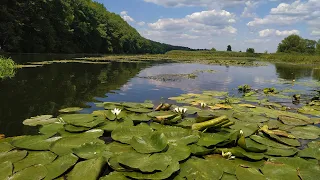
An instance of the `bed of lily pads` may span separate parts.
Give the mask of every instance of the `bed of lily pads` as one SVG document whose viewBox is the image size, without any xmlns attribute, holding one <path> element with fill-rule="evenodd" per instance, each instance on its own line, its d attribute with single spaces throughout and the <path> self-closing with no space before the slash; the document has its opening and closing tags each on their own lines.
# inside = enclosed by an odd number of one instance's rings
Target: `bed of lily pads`
<svg viewBox="0 0 320 180">
<path fill-rule="evenodd" d="M 319 164 L 320 156 L 320 129 L 317 125 L 320 121 L 320 101 L 315 98 L 311 99 L 306 105 L 298 109 L 289 108 L 269 100 L 274 96 L 291 100 L 289 95 L 282 94 L 271 88 L 260 90 L 253 90 L 248 86 L 242 86 L 238 88 L 244 96 L 240 97 L 229 97 L 226 92 L 212 91 L 205 91 L 200 94 L 183 94 L 177 97 L 172 97 L 167 101 L 173 104 L 164 103 L 157 105 L 148 102 L 142 103 L 124 102 L 120 103 L 112 102 L 97 103 L 102 110 L 95 111 L 91 114 L 76 113 L 82 108 L 73 107 L 60 110 L 61 116 L 42 115 L 25 120 L 23 125 L 39 127 L 39 134 L 30 136 L 6 137 L 0 136 L 0 179 L 21 180 L 63 179 L 74 180 L 84 179 L 88 180 L 127 179 L 192 179 L 225 180 L 270 179 L 311 180 L 320 179 L 320 168 Z"/>
</svg>

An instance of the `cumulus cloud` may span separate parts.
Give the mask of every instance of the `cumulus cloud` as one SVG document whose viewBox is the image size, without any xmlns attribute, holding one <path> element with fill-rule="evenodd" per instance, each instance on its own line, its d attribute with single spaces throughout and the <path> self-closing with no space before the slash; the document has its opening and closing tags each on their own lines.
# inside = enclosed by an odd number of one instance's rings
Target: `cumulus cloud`
<svg viewBox="0 0 320 180">
<path fill-rule="evenodd" d="M 296 30 L 286 30 L 282 31 L 273 29 L 264 29 L 266 30 L 262 30 L 259 32 L 259 36 L 262 37 L 278 36 L 288 36 L 294 34 L 295 34 L 299 35 L 300 33 L 300 31 Z"/>
<path fill-rule="evenodd" d="M 152 3 L 163 6 L 168 7 L 181 7 L 185 6 L 190 7 L 196 7 L 194 6 L 201 7 L 223 7 L 241 4 L 243 4 L 248 0 L 222 0 L 224 1 L 218 0 L 143 0 L 146 2 Z"/>
<path fill-rule="evenodd" d="M 123 19 L 128 22 L 135 22 L 135 20 L 131 17 L 129 16 L 127 11 L 122 11 L 120 14 Z"/>
</svg>

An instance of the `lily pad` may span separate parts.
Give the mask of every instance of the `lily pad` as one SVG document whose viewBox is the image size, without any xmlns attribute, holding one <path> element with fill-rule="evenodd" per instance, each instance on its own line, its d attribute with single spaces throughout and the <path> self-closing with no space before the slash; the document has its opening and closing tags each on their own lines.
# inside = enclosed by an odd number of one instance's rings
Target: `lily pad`
<svg viewBox="0 0 320 180">
<path fill-rule="evenodd" d="M 9 178 L 12 174 L 13 170 L 13 166 L 11 162 L 7 161 L 6 162 L 0 163 L 0 179 L 6 180 L 9 179 Z"/>
<path fill-rule="evenodd" d="M 283 145 L 267 138 L 266 137 L 262 137 L 257 135 L 253 135 L 249 137 L 251 138 L 251 139 L 261 144 L 265 144 L 264 145 L 276 148 L 290 149 L 290 147 L 285 145 Z"/>
<path fill-rule="evenodd" d="M 80 126 L 85 127 L 92 128 L 104 122 L 104 118 L 95 116 L 91 114 L 72 114 L 68 115 L 64 115 L 59 117 L 65 122 L 72 125 L 76 126 Z"/>
<path fill-rule="evenodd" d="M 47 170 L 44 165 L 36 165 L 27 168 L 12 175 L 14 176 L 10 177 L 11 180 L 40 180 L 44 179 L 47 174 Z"/>
<path fill-rule="evenodd" d="M 108 175 L 100 178 L 99 180 L 129 180 L 127 177 L 122 174 L 123 173 L 118 172 L 114 171 L 116 172 L 112 172 Z"/>
<path fill-rule="evenodd" d="M 243 122 L 237 121 L 234 125 L 230 127 L 231 129 L 238 130 L 242 130 L 244 134 L 245 137 L 249 137 L 250 136 L 256 132 L 259 130 L 257 129 L 259 129 L 257 124 L 255 124 L 247 122 Z"/>
<path fill-rule="evenodd" d="M 174 162 L 165 170 L 161 172 L 157 172 L 150 174 L 146 174 L 138 172 L 124 172 L 123 174 L 126 176 L 136 179 L 143 179 L 147 180 L 152 179 L 158 179 L 158 180 L 162 179 L 166 179 L 170 177 L 173 173 L 177 172 L 180 168 L 179 164 L 178 162 Z"/>
<path fill-rule="evenodd" d="M 0 142 L 0 153 L 3 153 L 8 152 L 14 149 L 15 147 L 10 144 L 11 143 L 6 142 L 2 142 L 1 144 Z"/>
<path fill-rule="evenodd" d="M 320 134 L 320 128 L 315 126 L 310 125 L 308 126 L 303 126 L 295 127 L 289 130 L 291 133 L 292 134 L 297 138 L 302 139 L 315 139 L 319 138 Z"/>
<path fill-rule="evenodd" d="M 64 124 L 62 123 L 52 123 L 54 124 L 43 125 L 39 130 L 40 133 L 42 134 L 49 135 L 53 135 L 57 133 L 62 129 L 64 128 Z"/>
<path fill-rule="evenodd" d="M 68 124 L 64 126 L 65 130 L 69 132 L 82 132 L 86 131 L 90 129 L 90 127 L 84 127 L 78 126 L 74 126 L 70 124 Z"/>
<path fill-rule="evenodd" d="M 264 153 L 267 155 L 272 156 L 287 157 L 295 155 L 298 151 L 298 150 L 293 148 L 289 149 L 284 149 L 269 147 L 267 151 Z"/>
<path fill-rule="evenodd" d="M 68 108 L 60 109 L 59 112 L 62 113 L 70 113 L 77 112 L 83 110 L 83 108 L 77 107 L 70 107 Z"/>
<path fill-rule="evenodd" d="M 24 136 L 16 140 L 12 141 L 12 145 L 16 147 L 25 149 L 30 150 L 49 150 L 50 145 L 55 141 L 59 139 L 57 138 L 48 139 L 48 136 L 46 135 L 38 135 L 36 136 Z"/>
<path fill-rule="evenodd" d="M 31 166 L 38 165 L 38 164 L 45 165 L 50 163 L 58 156 L 53 153 L 48 151 L 43 151 L 41 152 L 29 152 L 26 158 L 22 159 L 22 160 L 17 162 L 13 164 L 14 166 L 14 171 L 12 172 L 17 172 L 23 169 L 27 168 Z"/>
<path fill-rule="evenodd" d="M 131 139 L 135 136 L 139 136 L 140 137 L 148 134 L 153 132 L 152 128 L 147 126 L 139 125 L 137 126 L 121 126 L 117 128 L 113 131 L 112 131 L 111 135 L 112 139 L 123 143 L 130 144 Z"/>
<path fill-rule="evenodd" d="M 101 156 L 102 156 L 105 151 L 106 147 L 106 145 L 99 142 L 100 143 L 94 142 L 96 143 L 91 142 L 89 143 L 83 144 L 82 146 L 73 149 L 74 154 L 75 154 L 79 157 L 83 159 L 92 159 L 97 158 Z"/>
<path fill-rule="evenodd" d="M 60 156 L 55 160 L 49 164 L 45 165 L 48 171 L 48 173 L 44 180 L 49 180 L 54 179 L 58 177 L 64 173 L 69 169 L 75 165 L 79 158 L 72 154 L 66 154 L 68 155 Z"/>
<path fill-rule="evenodd" d="M 101 157 L 100 158 L 88 160 L 77 163 L 71 172 L 67 175 L 68 179 L 69 180 L 77 180 L 82 179 L 85 177 L 86 180 L 97 180 L 103 167 L 106 163 L 105 159 Z"/>
<path fill-rule="evenodd" d="M 56 118 L 51 118 L 54 116 L 50 115 L 41 115 L 43 116 L 39 116 L 33 117 L 29 119 L 24 120 L 23 123 L 24 125 L 31 126 L 43 125 L 50 124 L 54 123 L 58 121 Z"/>
<path fill-rule="evenodd" d="M 233 117 L 241 121 L 249 122 L 254 123 L 264 122 L 269 121 L 269 118 L 268 118 L 261 116 L 251 114 L 243 113 L 237 113 L 233 115 Z"/>
<path fill-rule="evenodd" d="M 164 150 L 168 147 L 168 141 L 166 137 L 163 133 L 159 133 L 155 132 L 144 136 L 138 137 L 135 136 L 131 139 L 130 144 L 137 152 L 142 153 L 153 153 L 160 152 Z"/>
<path fill-rule="evenodd" d="M 132 113 L 134 114 L 129 114 L 128 117 L 130 119 L 134 122 L 147 122 L 151 120 L 151 118 L 146 114 L 140 114 Z"/>
<path fill-rule="evenodd" d="M 189 146 L 189 147 L 191 151 L 192 154 L 197 156 L 201 156 L 211 154 L 214 150 L 215 149 L 210 149 L 205 147 L 194 144 L 190 145 Z"/>
<path fill-rule="evenodd" d="M 185 145 L 180 144 L 170 143 L 167 151 L 163 153 L 164 155 L 169 156 L 174 160 L 172 161 L 182 161 L 186 159 L 191 155 L 191 151 L 189 147 Z"/>
<path fill-rule="evenodd" d="M 122 120 L 108 121 L 106 121 L 99 127 L 98 128 L 108 132 L 111 132 L 118 128 L 118 127 L 122 126 L 131 127 L 129 126 L 134 126 L 134 124 L 132 120 L 130 119 L 126 119 Z"/>
<path fill-rule="evenodd" d="M 303 114 L 307 114 L 315 116 L 320 116 L 320 112 L 317 108 L 316 110 L 313 106 L 305 106 L 301 108 L 297 111 Z"/>
<path fill-rule="evenodd" d="M 136 113 L 147 113 L 152 112 L 152 109 L 142 108 L 126 108 L 126 110 Z"/>
<path fill-rule="evenodd" d="M 202 133 L 198 142 L 197 141 L 197 145 L 202 146 L 208 147 L 216 145 L 225 141 L 229 139 L 231 137 L 227 135 L 229 134 L 213 133 Z"/>
<path fill-rule="evenodd" d="M 313 158 L 319 160 L 320 160 L 320 142 L 318 141 L 315 141 L 308 143 L 308 148 L 301 150 L 298 155 L 299 157 L 308 158 Z"/>
<path fill-rule="evenodd" d="M 172 159 L 171 156 L 168 156 L 163 153 L 158 153 L 150 155 L 151 154 L 143 154 L 135 152 L 130 152 L 132 153 L 127 153 L 120 155 L 117 159 L 119 163 L 127 167 L 149 173 L 156 171 L 162 171 L 166 170 L 168 166 L 172 163 Z"/>
<path fill-rule="evenodd" d="M 312 124 L 305 121 L 303 119 L 295 118 L 297 117 L 292 117 L 281 115 L 280 115 L 278 119 L 284 124 L 294 126 L 299 126 L 303 125 Z"/>
<path fill-rule="evenodd" d="M 216 153 L 217 151 L 220 155 L 223 152 L 231 152 L 232 154 L 233 155 L 237 157 L 250 159 L 252 160 L 259 161 L 257 160 L 262 160 L 264 158 L 264 154 L 260 153 L 256 153 L 248 152 L 243 149 L 240 147 L 234 147 L 232 148 L 220 148 L 215 150 Z"/>
<path fill-rule="evenodd" d="M 0 163 L 2 163 L 8 161 L 12 162 L 13 163 L 17 162 L 25 158 L 26 157 L 28 152 L 26 151 L 19 151 L 16 150 L 8 152 L 0 153 Z"/>
<path fill-rule="evenodd" d="M 186 161 L 185 163 L 181 164 L 181 168 L 179 176 L 180 176 L 187 179 L 203 179 L 218 180 L 222 177 L 223 173 L 222 165 L 217 165 L 214 161 L 206 160 L 198 158 L 193 157 Z"/>
<path fill-rule="evenodd" d="M 246 180 L 250 179 L 259 180 L 266 180 L 266 177 L 262 174 L 256 169 L 255 168 L 251 168 L 237 167 L 236 170 L 236 176 L 238 180 Z"/>
<path fill-rule="evenodd" d="M 72 149 L 81 147 L 83 144 L 92 142 L 93 143 L 99 143 L 104 144 L 104 141 L 100 140 L 101 139 L 86 137 L 76 136 L 72 136 L 70 137 L 66 137 L 62 138 L 55 142 L 50 146 L 50 150 L 55 153 L 61 156 L 62 155 L 64 155 L 69 154 L 73 152 Z"/>
</svg>

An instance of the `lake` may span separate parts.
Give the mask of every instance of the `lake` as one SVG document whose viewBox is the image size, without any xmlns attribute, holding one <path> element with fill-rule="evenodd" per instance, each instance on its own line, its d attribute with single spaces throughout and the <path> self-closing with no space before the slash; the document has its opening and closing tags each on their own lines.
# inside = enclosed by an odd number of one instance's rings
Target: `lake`
<svg viewBox="0 0 320 180">
<path fill-rule="evenodd" d="M 113 62 L 106 64 L 57 63 L 34 68 L 24 68 L 17 70 L 16 74 L 13 78 L 9 79 L 0 80 L 0 134 L 6 134 L 6 136 L 12 136 L 37 133 L 37 128 L 31 128 L 22 124 L 23 120 L 37 115 L 48 114 L 58 115 L 58 110 L 62 108 L 79 106 L 80 107 L 87 107 L 81 112 L 88 113 L 98 109 L 94 103 L 99 101 L 108 102 L 122 101 L 143 102 L 146 100 L 151 100 L 155 103 L 159 103 L 166 100 L 170 97 L 175 96 L 188 92 L 200 92 L 206 90 L 214 90 L 227 91 L 232 95 L 237 95 L 237 88 L 239 85 L 248 84 L 257 89 L 268 87 L 275 87 L 279 89 L 292 88 L 300 90 L 312 90 L 317 87 L 314 85 L 305 86 L 306 82 L 313 82 L 315 83 L 320 81 L 320 69 L 315 69 L 309 66 L 281 64 L 267 64 L 266 66 L 252 67 L 224 66 L 199 64 L 159 63 L 124 63 Z M 30 58 L 30 61 L 39 61 L 52 60 L 51 55 L 34 59 Z M 278 83 L 284 80 L 290 81 L 295 80 L 298 84 L 282 83 Z M 19 62 L 19 59 L 26 57 L 20 56 L 13 59 Z"/>
</svg>

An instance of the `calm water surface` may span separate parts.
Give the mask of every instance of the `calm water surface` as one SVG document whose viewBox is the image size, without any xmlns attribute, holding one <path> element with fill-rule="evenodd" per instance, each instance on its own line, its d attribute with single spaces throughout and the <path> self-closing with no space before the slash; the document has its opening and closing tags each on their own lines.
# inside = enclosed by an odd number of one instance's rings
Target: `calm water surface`
<svg viewBox="0 0 320 180">
<path fill-rule="evenodd" d="M 311 90 L 317 88 L 288 84 L 281 84 L 277 82 L 282 79 L 290 81 L 294 79 L 300 82 L 320 81 L 320 69 L 316 69 L 309 67 L 275 64 L 259 67 L 246 67 L 222 66 L 195 64 L 161 64 L 139 63 L 113 63 L 101 65 L 89 64 L 67 63 L 69 64 L 55 64 L 34 68 L 26 68 L 18 70 L 14 78 L 8 79 L 0 80 L 0 134 L 5 134 L 8 136 L 36 133 L 37 129 L 28 127 L 22 125 L 22 121 L 27 118 L 38 115 L 47 114 L 58 115 L 58 110 L 62 108 L 75 106 L 88 107 L 82 113 L 89 113 L 97 109 L 93 102 L 104 101 L 127 101 L 142 102 L 146 100 L 151 100 L 156 103 L 163 99 L 188 92 L 200 92 L 204 90 L 217 90 L 228 91 L 232 94 L 237 94 L 237 86 L 244 84 L 249 84 L 254 88 L 275 87 L 279 89 L 290 88 Z M 200 70 L 215 70 L 215 73 L 204 72 L 198 73 L 195 79 L 182 78 L 177 76 L 173 79 L 153 78 L 146 78 L 166 74 L 183 74 L 194 73 Z"/>
</svg>

